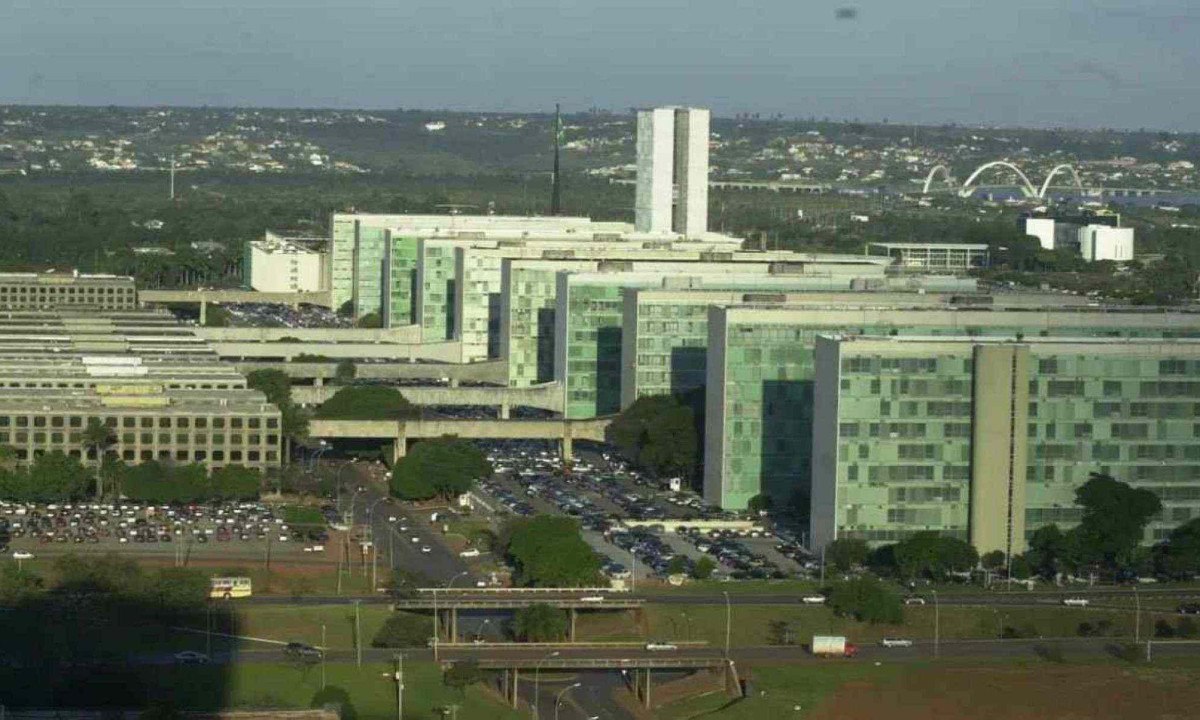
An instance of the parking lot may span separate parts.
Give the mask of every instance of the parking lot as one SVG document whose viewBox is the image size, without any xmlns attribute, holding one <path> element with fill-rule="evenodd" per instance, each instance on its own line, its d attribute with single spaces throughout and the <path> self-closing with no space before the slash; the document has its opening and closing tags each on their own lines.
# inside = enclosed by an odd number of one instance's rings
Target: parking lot
<svg viewBox="0 0 1200 720">
<path fill-rule="evenodd" d="M 238 327 L 314 328 L 351 328 L 355 326 L 352 318 L 340 316 L 331 309 L 312 305 L 302 305 L 296 310 L 287 305 L 254 303 L 229 303 L 220 306 L 228 312 L 231 326 Z"/>
<path fill-rule="evenodd" d="M 107 504 L 92 503 L 66 504 L 29 504 L 0 502 L 0 522 L 7 526 L 13 548 L 26 551 L 62 551 L 79 546 L 99 550 L 117 550 L 137 548 L 139 552 L 178 553 L 175 546 L 184 545 L 191 552 L 200 552 L 211 543 L 213 555 L 261 555 L 269 543 L 277 553 L 323 553 L 329 535 L 322 526 L 289 526 L 281 512 L 261 503 L 194 504 L 174 506 L 137 503 Z"/>
<path fill-rule="evenodd" d="M 548 442 L 481 442 L 497 473 L 480 484 L 480 493 L 506 513 L 522 516 L 545 513 L 570 515 L 579 519 L 586 539 L 604 558 L 604 570 L 612 578 L 627 578 L 635 566 L 639 582 L 649 576 L 665 579 L 673 565 L 690 573 L 700 559 L 707 556 L 717 564 L 713 578 L 753 579 L 809 576 L 804 563 L 811 563 L 794 538 L 783 538 L 743 522 L 737 529 L 702 529 L 688 525 L 692 522 L 739 520 L 737 515 L 704 504 L 698 495 L 687 489 L 671 490 L 669 482 L 652 479 L 629 467 L 623 460 L 604 450 L 580 453 L 570 473 L 564 473 L 556 452 Z M 627 521 L 639 521 L 638 526 L 627 526 Z"/>
</svg>

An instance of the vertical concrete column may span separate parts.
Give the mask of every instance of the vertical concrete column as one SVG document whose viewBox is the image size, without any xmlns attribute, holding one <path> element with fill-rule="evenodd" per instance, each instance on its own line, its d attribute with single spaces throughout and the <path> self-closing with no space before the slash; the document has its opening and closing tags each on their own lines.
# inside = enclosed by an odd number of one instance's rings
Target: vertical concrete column
<svg viewBox="0 0 1200 720">
<path fill-rule="evenodd" d="M 393 449 L 392 458 L 393 464 L 407 455 L 407 436 L 402 422 L 396 436 L 393 441 Z"/>
<path fill-rule="evenodd" d="M 206 322 L 207 312 L 206 314 L 207 306 L 207 302 L 201 299 L 199 307 L 199 322 L 201 326 L 204 326 Z"/>
<path fill-rule="evenodd" d="M 512 668 L 511 695 L 511 703 L 514 710 L 518 708 L 519 698 L 519 668 Z"/>
<path fill-rule="evenodd" d="M 570 622 L 569 629 L 569 642 L 576 642 L 576 630 L 577 610 L 574 608 L 569 608 L 569 618 Z"/>
<path fill-rule="evenodd" d="M 457 624 L 458 616 L 456 607 L 452 607 L 450 610 L 450 643 L 458 643 L 458 635 Z"/>
<path fill-rule="evenodd" d="M 650 668 L 646 668 L 645 673 L 645 686 L 643 698 L 645 709 L 651 709 L 651 678 L 652 672 Z"/>
<path fill-rule="evenodd" d="M 573 441 L 569 434 L 564 434 L 564 435 L 561 441 L 561 458 L 564 463 L 570 462 L 573 458 Z"/>
<path fill-rule="evenodd" d="M 449 387 L 454 388 L 459 387 L 459 380 L 456 378 L 449 378 Z"/>
<path fill-rule="evenodd" d="M 506 402 L 500 405 L 499 412 L 499 418 L 504 420 L 510 419 L 510 404 Z"/>
<path fill-rule="evenodd" d="M 982 553 L 999 550 L 1010 556 L 1024 551 L 1026 463 L 1027 452 L 1028 390 L 1030 375 L 1029 347 L 1017 345 L 981 345 L 974 348 L 974 371 L 972 453 L 969 518 L 970 542 Z"/>
<path fill-rule="evenodd" d="M 320 377 L 316 377 L 314 380 L 314 387 L 323 387 L 324 383 L 324 378 Z"/>
</svg>

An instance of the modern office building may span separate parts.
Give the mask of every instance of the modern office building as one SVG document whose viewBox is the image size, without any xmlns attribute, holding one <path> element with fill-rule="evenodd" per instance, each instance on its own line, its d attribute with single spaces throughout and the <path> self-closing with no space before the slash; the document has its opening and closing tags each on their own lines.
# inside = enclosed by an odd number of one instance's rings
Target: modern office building
<svg viewBox="0 0 1200 720">
<path fill-rule="evenodd" d="M 1120 214 L 1105 211 L 1076 214 L 1032 215 L 1021 218 L 1025 233 L 1037 238 L 1042 248 L 1049 250 L 1061 250 L 1077 254 L 1089 260 L 1109 259 L 1121 261 L 1132 259 L 1134 242 L 1133 228 L 1121 228 Z"/>
<path fill-rule="evenodd" d="M 706 385 L 709 306 L 766 305 L 796 306 L 868 302 L 866 295 L 870 290 L 869 301 L 881 305 L 934 305 L 946 302 L 947 297 L 933 293 L 975 294 L 978 284 L 974 279 L 943 276 L 915 276 L 871 279 L 869 283 L 861 279 L 824 275 L 798 275 L 766 278 L 748 278 L 727 290 L 692 290 L 630 289 L 625 291 L 623 300 L 621 405 L 624 409 L 642 396 L 684 393 Z M 863 286 L 863 291 L 853 292 L 854 286 Z"/>
<path fill-rule="evenodd" d="M 5 272 L 0 274 L 0 308 L 9 310 L 69 308 L 104 310 L 132 309 L 137 307 L 137 292 L 133 277 L 97 274 L 61 273 L 25 273 Z"/>
<path fill-rule="evenodd" d="M 146 311 L 91 311 L 80 308 L 51 311 L 8 311 L 0 320 L 0 445 L 12 447 L 19 462 L 27 462 L 47 451 L 60 450 L 77 458 L 94 457 L 94 450 L 84 447 L 82 432 L 91 417 L 99 420 L 113 431 L 110 455 L 132 463 L 154 459 L 175 462 L 203 462 L 210 468 L 233 464 L 264 468 L 280 465 L 282 440 L 279 410 L 258 391 L 247 389 L 246 379 L 230 365 L 220 361 L 210 347 L 166 313 Z"/>
<path fill-rule="evenodd" d="M 891 258 L 898 270 L 904 271 L 964 273 L 968 270 L 987 267 L 990 263 L 990 253 L 987 244 L 955 243 L 919 243 L 899 242 L 897 243 L 870 243 L 868 249 L 871 254 Z"/>
<path fill-rule="evenodd" d="M 1029 535 L 1050 522 L 1068 529 L 1081 519 L 1073 494 L 1096 471 L 1158 494 L 1165 508 L 1148 526 L 1145 542 L 1159 541 L 1178 525 L 1200 515 L 1200 342 L 1195 339 L 1089 338 L 874 337 L 833 335 L 816 339 L 815 365 L 811 519 L 814 546 L 821 547 L 837 538 L 859 538 L 874 544 L 893 542 L 927 529 L 968 541 L 980 551 L 1024 552 Z"/>
<path fill-rule="evenodd" d="M 251 289 L 262 292 L 318 292 L 327 289 L 328 263 L 328 253 L 323 250 L 324 240 L 305 242 L 278 236 L 269 232 L 264 240 L 246 242 L 244 279 Z"/>
<path fill-rule="evenodd" d="M 992 296 L 993 304 L 979 307 L 979 298 L 953 298 L 942 307 L 872 306 L 870 301 L 821 307 L 738 306 L 710 308 L 707 364 L 704 493 L 707 501 L 728 509 L 742 509 L 753 496 L 766 492 L 782 503 L 810 492 L 814 357 L 815 338 L 822 334 L 901 336 L 1042 337 L 1153 338 L 1200 337 L 1200 314 L 1139 308 L 1088 307 L 1079 297 L 1016 294 Z"/>
<path fill-rule="evenodd" d="M 710 112 L 706 109 L 665 107 L 638 111 L 637 117 L 637 181 L 635 193 L 635 227 L 642 232 L 677 232 L 689 238 L 707 233 L 709 141 Z"/>
</svg>

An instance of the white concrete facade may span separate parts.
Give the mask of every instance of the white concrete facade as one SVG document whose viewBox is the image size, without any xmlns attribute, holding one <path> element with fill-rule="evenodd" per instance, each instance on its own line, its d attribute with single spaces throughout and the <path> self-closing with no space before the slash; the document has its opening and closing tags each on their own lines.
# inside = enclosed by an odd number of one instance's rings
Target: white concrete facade
<svg viewBox="0 0 1200 720">
<path fill-rule="evenodd" d="M 673 185 L 675 144 L 675 111 L 672 107 L 638 111 L 636 143 L 637 167 L 637 180 L 635 198 L 635 227 L 638 232 L 669 232 L 672 228 Z"/>
<path fill-rule="evenodd" d="M 1051 250 L 1055 249 L 1055 220 L 1051 218 L 1025 218 L 1025 233 L 1038 239 L 1042 249 Z"/>
<path fill-rule="evenodd" d="M 674 179 L 677 186 L 677 201 L 674 209 L 672 229 L 690 238 L 707 233 L 710 111 L 706 109 L 692 108 L 680 108 L 675 111 L 675 136 Z"/>
<path fill-rule="evenodd" d="M 691 238 L 707 232 L 708 177 L 710 112 L 706 109 L 665 107 L 639 111 L 637 118 L 637 179 L 635 201 L 635 227 L 640 232 L 664 233 L 672 231 Z"/>
<path fill-rule="evenodd" d="M 250 284 L 251 289 L 262 292 L 316 292 L 326 289 L 325 282 L 326 253 L 279 239 L 249 242 Z"/>
<path fill-rule="evenodd" d="M 1087 225 L 1079 230 L 1080 246 L 1081 254 L 1085 260 L 1092 261 L 1108 260 L 1119 262 L 1124 262 L 1132 260 L 1134 256 L 1134 230 L 1130 228 L 1116 228 L 1103 225 Z"/>
</svg>

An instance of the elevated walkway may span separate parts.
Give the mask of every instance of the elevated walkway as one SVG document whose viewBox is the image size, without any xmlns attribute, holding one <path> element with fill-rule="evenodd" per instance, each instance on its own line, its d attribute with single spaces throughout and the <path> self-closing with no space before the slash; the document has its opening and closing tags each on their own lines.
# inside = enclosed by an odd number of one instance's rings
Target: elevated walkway
<svg viewBox="0 0 1200 720">
<path fill-rule="evenodd" d="M 378 421 L 313 419 L 309 425 L 309 437 L 332 439 L 388 439 L 394 442 L 394 460 L 406 455 L 408 441 L 449 435 L 472 439 L 504 439 L 509 440 L 530 439 L 561 440 L 561 453 L 564 460 L 572 458 L 572 444 L 574 439 L 604 442 L 606 429 L 612 421 L 612 416 L 582 420 L 510 420 L 478 419 Z"/>
<path fill-rule="evenodd" d="M 357 363 L 355 376 L 360 379 L 397 380 L 401 379 L 416 380 L 445 380 L 455 387 L 459 381 L 483 382 L 498 385 L 507 384 L 508 364 L 502 360 L 463 364 L 457 363 L 420 362 L 406 363 L 401 362 L 387 363 Z M 318 385 L 336 376 L 337 362 L 242 361 L 235 364 L 241 373 L 248 373 L 260 369 L 275 369 L 283 372 L 292 378 L 313 380 Z"/>
<path fill-rule="evenodd" d="M 563 396 L 560 385 L 555 382 L 541 385 L 520 388 L 465 386 L 454 387 L 436 386 L 400 386 L 395 388 L 411 403 L 424 406 L 470 406 L 499 407 L 500 419 L 507 419 L 512 407 L 530 407 L 562 414 L 563 408 Z M 323 385 L 319 386 L 292 386 L 292 401 L 305 405 L 319 405 L 331 397 L 339 390 L 340 386 Z"/>
</svg>

